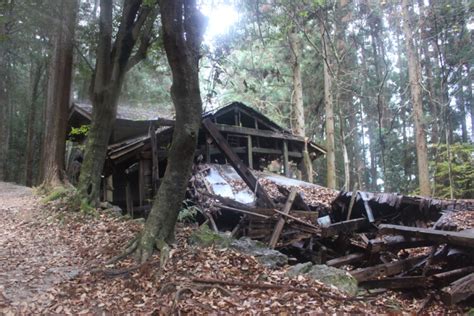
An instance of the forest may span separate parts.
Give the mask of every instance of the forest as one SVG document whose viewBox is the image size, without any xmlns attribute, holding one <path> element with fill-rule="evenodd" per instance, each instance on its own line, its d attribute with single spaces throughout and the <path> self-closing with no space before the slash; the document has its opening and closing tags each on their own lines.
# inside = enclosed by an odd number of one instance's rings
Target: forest
<svg viewBox="0 0 474 316">
<path fill-rule="evenodd" d="M 368 1 L 303 1 L 297 4 L 283 1 L 220 1 L 203 4 L 211 15 L 208 19 L 215 35 L 204 37 L 199 75 L 204 109 L 208 110 L 237 100 L 251 105 L 283 126 L 298 132 L 326 147 L 328 155 L 314 162 L 314 182 L 330 187 L 349 190 L 357 183 L 359 188 L 371 191 L 398 192 L 449 198 L 473 198 L 473 148 L 472 59 L 472 4 L 468 1 L 406 1 L 406 12 L 401 1 Z M 55 11 L 62 9 L 46 1 L 2 1 L 1 63 L 1 118 L 2 126 L 0 179 L 30 185 L 38 185 L 42 182 L 41 167 L 47 139 L 47 117 L 60 115 L 48 109 L 48 88 L 51 84 L 55 42 L 54 25 L 63 14 Z M 150 32 L 148 48 L 142 61 L 126 72 L 118 96 L 120 104 L 156 109 L 173 110 L 170 94 L 171 73 L 163 52 L 163 44 L 159 34 L 159 18 Z M 67 9 L 72 35 L 72 72 L 71 99 L 91 102 L 91 84 L 97 57 L 99 1 L 80 1 Z M 211 6 L 227 8 L 234 23 L 226 26 L 217 25 Z M 117 31 L 121 2 L 113 2 L 113 33 Z"/>
<path fill-rule="evenodd" d="M 0 0 L 0 205 L 5 217 L 0 226 L 6 232 L 2 243 L 13 249 L 24 248 L 32 274 L 45 273 L 36 261 L 42 251 L 53 266 L 71 264 L 51 280 L 47 291 L 32 299 L 35 290 L 20 286 L 13 276 L 27 274 L 19 254 L 6 258 L 11 274 L 0 274 L 0 308 L 13 313 L 77 313 L 128 312 L 202 313 L 263 311 L 268 312 L 340 312 L 339 300 L 345 302 L 343 310 L 353 312 L 391 312 L 390 299 L 397 301 L 395 311 L 426 310 L 433 312 L 467 312 L 466 306 L 446 307 L 437 301 L 441 294 L 445 306 L 467 300 L 473 293 L 474 126 L 473 81 L 474 2 L 466 0 L 35 0 Z M 343 289 L 319 284 L 321 274 L 343 273 L 319 271 L 319 267 L 350 267 L 351 285 Z M 18 237 L 17 227 L 34 233 L 36 227 L 44 250 L 35 250 L 27 234 Z M 386 290 L 412 289 L 420 287 L 415 301 Z M 253 253 L 240 243 L 262 243 L 269 247 Z M 373 298 L 365 303 L 360 289 L 384 288 L 381 294 L 364 293 Z M 267 272 L 267 250 L 278 269 Z M 230 293 L 236 288 L 252 290 L 252 295 Z M 125 299 L 116 306 L 109 305 L 115 294 Z M 219 185 L 231 192 L 224 196 L 216 191 Z M 193 242 L 206 244 L 199 250 L 191 250 Z M 284 302 L 276 298 L 280 290 L 285 293 Z M 243 196 L 252 196 L 252 203 L 242 202 Z M 222 279 L 235 273 L 240 280 Z M 88 299 L 100 305 L 92 310 Z M 52 259 L 63 246 L 60 259 Z M 309 263 L 310 271 L 297 270 Z M 49 230 L 56 241 L 48 242 Z M 68 239 L 70 247 L 57 242 Z M 56 295 L 65 290 L 67 299 Z M 110 217 L 115 212 L 125 219 Z M 40 214 L 34 223 L 31 214 Z M 196 296 L 207 304 L 196 303 Z"/>
</svg>

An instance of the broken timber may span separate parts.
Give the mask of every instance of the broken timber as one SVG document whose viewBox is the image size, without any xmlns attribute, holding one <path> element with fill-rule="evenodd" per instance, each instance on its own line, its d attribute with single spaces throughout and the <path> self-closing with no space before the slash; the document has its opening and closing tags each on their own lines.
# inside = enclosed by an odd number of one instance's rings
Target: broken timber
<svg viewBox="0 0 474 316">
<path fill-rule="evenodd" d="M 204 127 L 215 141 L 217 146 L 224 154 L 236 171 L 253 192 L 255 192 L 259 202 L 264 205 L 263 206 L 271 208 L 276 208 L 273 202 L 264 189 L 260 186 L 258 184 L 256 177 L 252 174 L 250 170 L 243 162 L 233 151 L 231 147 L 221 133 L 214 123 L 208 118 L 205 118 L 202 123 Z"/>
<path fill-rule="evenodd" d="M 414 257 L 385 264 L 381 264 L 374 266 L 366 268 L 358 269 L 350 272 L 352 276 L 358 280 L 358 282 L 361 282 L 377 278 L 383 276 L 389 276 L 398 274 L 411 268 L 415 264 L 423 259 L 427 256 L 417 256 Z"/>
<path fill-rule="evenodd" d="M 458 303 L 474 295 L 474 273 L 470 274 L 451 283 L 448 287 L 443 288 L 441 296 L 443 302 L 449 305 Z"/>
<path fill-rule="evenodd" d="M 388 233 L 400 234 L 406 237 L 417 237 L 423 239 L 429 240 L 438 243 L 446 243 L 462 247 L 474 248 L 474 234 L 470 233 L 462 232 L 456 232 L 444 231 L 422 228 L 418 228 L 396 225 L 383 224 L 379 226 L 379 232 L 383 234 Z"/>
<path fill-rule="evenodd" d="M 354 219 L 346 221 L 338 222 L 322 228 L 322 236 L 324 237 L 328 237 L 340 234 L 341 233 L 352 233 L 363 228 L 367 227 L 368 225 L 367 219 L 363 218 L 357 218 L 359 219 Z"/>
<path fill-rule="evenodd" d="M 285 223 L 285 217 L 284 219 L 282 215 L 280 215 L 269 242 L 269 247 L 273 249 L 274 249 L 277 243 L 284 225 Z M 283 213 L 288 214 L 290 211 L 294 201 L 297 194 L 297 190 L 296 188 L 292 188 L 292 189 L 285 204 L 283 211 Z"/>
</svg>

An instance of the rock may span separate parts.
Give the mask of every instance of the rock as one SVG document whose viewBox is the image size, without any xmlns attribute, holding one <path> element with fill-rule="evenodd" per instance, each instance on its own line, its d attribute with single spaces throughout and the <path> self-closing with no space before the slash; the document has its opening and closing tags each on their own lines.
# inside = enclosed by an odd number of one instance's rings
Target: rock
<svg viewBox="0 0 474 316">
<path fill-rule="evenodd" d="M 275 250 L 266 247 L 263 243 L 244 237 L 238 240 L 234 239 L 226 234 L 213 232 L 208 226 L 204 225 L 192 233 L 190 237 L 190 242 L 203 247 L 214 246 L 218 248 L 231 248 L 241 253 L 254 256 L 260 263 L 270 268 L 275 268 L 279 266 L 282 266 L 288 263 L 288 257 L 285 255 Z"/>
<path fill-rule="evenodd" d="M 295 277 L 301 274 L 305 274 L 309 272 L 313 266 L 314 265 L 310 262 L 305 262 L 307 263 L 300 263 L 289 268 L 287 272 L 287 275 L 290 277 Z"/>
<path fill-rule="evenodd" d="M 347 271 L 324 265 L 314 265 L 310 262 L 298 264 L 288 269 L 287 276 L 294 277 L 302 274 L 320 282 L 329 286 L 333 286 L 342 292 L 349 294 L 349 295 L 354 296 L 357 294 L 358 286 L 357 280 L 351 275 Z"/>
<path fill-rule="evenodd" d="M 230 248 L 234 249 L 242 253 L 251 255 L 255 257 L 259 262 L 267 267 L 271 268 L 275 268 L 286 265 L 288 262 L 288 257 L 280 252 L 273 249 L 268 248 L 262 243 L 251 239 L 247 237 L 242 237 L 241 239 L 232 241 Z"/>
<path fill-rule="evenodd" d="M 208 247 L 213 246 L 220 248 L 228 248 L 231 242 L 232 242 L 232 238 L 225 234 L 221 233 L 217 233 L 213 231 L 206 225 L 202 225 L 202 226 L 195 230 L 193 232 L 190 237 L 190 243 L 193 244 L 204 247 Z"/>
<path fill-rule="evenodd" d="M 104 201 L 105 202 L 100 202 L 99 207 L 102 209 L 112 209 L 114 207 L 110 202 Z"/>
</svg>

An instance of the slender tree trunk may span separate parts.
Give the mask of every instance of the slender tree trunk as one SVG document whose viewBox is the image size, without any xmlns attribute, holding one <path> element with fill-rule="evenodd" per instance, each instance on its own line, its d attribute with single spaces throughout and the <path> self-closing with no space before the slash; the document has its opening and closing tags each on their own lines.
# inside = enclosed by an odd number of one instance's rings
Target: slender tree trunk
<svg viewBox="0 0 474 316">
<path fill-rule="evenodd" d="M 335 189 L 336 187 L 336 178 L 335 155 L 335 150 L 334 127 L 334 111 L 333 107 L 332 84 L 332 78 L 327 63 L 324 63 L 324 91 L 326 123 L 326 143 L 327 171 L 327 187 Z"/>
<path fill-rule="evenodd" d="M 54 46 L 53 53 L 50 65 L 47 98 L 46 118 L 43 147 L 44 149 L 42 163 L 43 187 L 47 189 L 62 185 L 67 182 L 64 171 L 65 167 L 65 144 L 67 128 L 68 115 L 71 93 L 74 37 L 75 23 L 78 4 L 76 0 L 64 0 L 59 3 L 59 13 L 57 18 L 59 21 L 54 34 Z"/>
<path fill-rule="evenodd" d="M 416 147 L 418 167 L 418 176 L 420 188 L 420 194 L 424 196 L 430 196 L 430 188 L 428 168 L 428 162 L 426 138 L 423 120 L 422 95 L 421 94 L 420 80 L 421 72 L 419 61 L 417 57 L 415 45 L 413 41 L 412 31 L 410 25 L 410 20 L 408 6 L 408 0 L 402 0 L 403 26 L 403 30 L 405 37 L 408 61 L 409 80 L 413 110 L 413 116 L 415 127 L 416 143 Z"/>
<path fill-rule="evenodd" d="M 195 0 L 163 0 L 160 4 L 161 18 L 163 29 L 163 39 L 168 61 L 172 71 L 173 79 L 171 94 L 176 112 L 176 121 L 168 162 L 163 181 L 154 200 L 152 208 L 137 244 L 138 248 L 137 256 L 141 262 L 147 260 L 153 252 L 155 246 L 160 250 L 174 240 L 174 229 L 181 204 L 190 178 L 199 129 L 201 124 L 202 104 L 199 85 L 199 72 L 198 65 L 200 56 L 199 52 L 204 30 L 203 17 L 197 10 Z"/>
<path fill-rule="evenodd" d="M 305 122 L 303 100 L 303 91 L 300 65 L 301 47 L 300 49 L 301 43 L 298 35 L 295 31 L 291 31 L 288 35 L 292 59 L 293 69 L 293 87 L 292 110 L 292 125 L 294 133 L 305 138 Z M 301 167 L 303 181 L 313 182 L 313 174 L 312 163 L 307 148 L 307 143 L 305 142 Z"/>
<path fill-rule="evenodd" d="M 468 65 L 466 67 L 467 76 L 466 78 L 467 98 L 467 103 L 468 111 L 470 112 L 471 126 L 471 142 L 474 143 L 474 106 L 472 82 L 474 74 L 473 72 L 472 74 L 472 69 L 473 68 Z"/>
<path fill-rule="evenodd" d="M 6 181 L 6 172 L 8 161 L 10 130 L 10 99 L 9 95 L 10 73 L 11 69 L 10 64 L 10 60 L 7 48 L 9 44 L 10 40 L 9 38 L 11 30 L 13 26 L 13 11 L 14 1 L 0 3 L 0 8 L 3 14 L 3 18 L 0 22 L 0 38 L 2 42 L 0 42 L 0 181 Z"/>
<path fill-rule="evenodd" d="M 126 72 L 144 58 L 149 45 L 153 24 L 158 13 L 157 3 L 144 3 L 140 0 L 128 0 L 124 1 L 121 21 L 112 46 L 113 23 L 112 14 L 113 0 L 100 0 L 99 31 L 99 43 L 97 48 L 96 67 L 93 78 L 92 97 L 93 108 L 91 125 L 86 143 L 84 156 L 78 186 L 79 195 L 82 203 L 90 205 L 97 205 L 99 198 L 101 177 L 106 156 L 107 148 L 115 121 L 119 97 L 121 92 Z M 139 38 L 140 44 L 134 55 L 131 54 Z"/>
<path fill-rule="evenodd" d="M 31 77 L 31 89 L 30 110 L 28 115 L 27 132 L 26 159 L 26 185 L 31 187 L 34 183 L 33 182 L 33 161 L 35 149 L 33 145 L 35 136 L 35 129 L 37 118 L 37 109 L 38 104 L 37 100 L 39 95 L 39 87 L 41 79 L 43 72 L 43 67 L 42 60 L 36 64 L 32 64 Z"/>
</svg>

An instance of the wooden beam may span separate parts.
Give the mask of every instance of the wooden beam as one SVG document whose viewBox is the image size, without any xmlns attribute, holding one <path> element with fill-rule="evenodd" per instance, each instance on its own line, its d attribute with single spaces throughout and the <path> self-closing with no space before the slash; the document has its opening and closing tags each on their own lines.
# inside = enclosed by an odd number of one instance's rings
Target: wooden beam
<svg viewBox="0 0 474 316">
<path fill-rule="evenodd" d="M 456 232 L 435 230 L 428 228 L 419 228 L 396 225 L 383 224 L 379 226 L 379 232 L 383 234 L 395 234 L 402 235 L 406 237 L 415 237 L 423 239 L 432 241 L 438 243 L 445 243 L 462 247 L 474 248 L 474 234 L 466 232 Z"/>
<path fill-rule="evenodd" d="M 252 141 L 252 137 L 253 136 L 249 135 L 247 137 L 247 148 L 248 160 L 248 164 L 249 168 L 253 169 L 253 154 Z"/>
<path fill-rule="evenodd" d="M 258 182 L 256 178 L 251 172 L 250 170 L 242 161 L 233 151 L 231 147 L 226 140 L 219 131 L 214 123 L 208 118 L 205 118 L 202 123 L 204 127 L 209 133 L 214 140 L 216 144 L 221 150 L 226 157 L 239 175 L 249 187 L 256 194 L 257 198 L 257 203 L 259 203 L 263 206 L 271 208 L 276 208 L 273 202 L 267 193 L 262 186 L 258 185 Z"/>
<path fill-rule="evenodd" d="M 362 282 L 358 285 L 365 288 L 375 288 L 398 289 L 402 289 L 422 287 L 429 287 L 430 285 L 429 278 L 422 276 L 409 276 L 405 277 L 398 277 L 388 278 L 377 280 L 371 280 Z"/>
<path fill-rule="evenodd" d="M 390 276 L 398 274 L 411 268 L 413 265 L 422 260 L 427 256 L 424 255 L 396 261 L 385 264 L 381 264 L 370 267 L 359 269 L 354 270 L 349 273 L 360 282 L 378 278 L 384 276 Z"/>
<path fill-rule="evenodd" d="M 289 162 L 288 145 L 288 141 L 284 139 L 283 144 L 283 155 L 284 173 L 286 177 L 290 177 Z"/>
<path fill-rule="evenodd" d="M 282 230 L 285 223 L 285 219 L 284 217 L 280 215 L 269 242 L 269 248 L 274 249 L 279 239 Z M 283 213 L 287 214 L 289 213 L 292 206 L 297 193 L 297 189 L 293 187 L 288 197 L 284 207 L 283 209 Z"/>
<path fill-rule="evenodd" d="M 265 138 L 270 138 L 295 141 L 304 143 L 304 137 L 294 135 L 287 133 L 272 131 L 259 129 L 259 130 L 251 128 L 236 126 L 229 125 L 225 124 L 215 124 L 218 130 L 222 132 L 228 132 L 247 135 L 257 136 Z"/>
<path fill-rule="evenodd" d="M 363 218 L 356 218 L 358 219 L 353 219 L 351 220 L 338 222 L 330 225 L 326 227 L 322 227 L 322 236 L 325 237 L 329 237 L 340 234 L 341 233 L 352 233 L 360 229 L 367 227 L 368 225 L 367 219 Z"/>
<path fill-rule="evenodd" d="M 359 194 L 362 199 L 365 210 L 367 215 L 367 219 L 368 219 L 370 223 L 373 223 L 375 221 L 374 217 L 373 212 L 368 202 L 369 198 L 367 197 L 366 192 L 360 191 Z"/>
<path fill-rule="evenodd" d="M 326 262 L 326 265 L 335 267 L 339 267 L 342 266 L 363 260 L 366 256 L 366 254 L 362 253 L 355 253 L 351 254 L 333 259 Z"/>
<path fill-rule="evenodd" d="M 443 288 L 442 291 L 441 297 L 444 303 L 448 305 L 452 305 L 467 299 L 474 295 L 474 273 L 470 274 L 451 283 L 448 287 Z"/>
<path fill-rule="evenodd" d="M 414 248 L 431 246 L 435 243 L 432 241 L 415 238 L 408 238 L 401 236 L 395 235 L 397 236 L 385 236 L 383 239 L 369 240 L 367 249 L 368 249 L 370 253 L 378 253 L 382 251 L 390 251 L 410 248 Z"/>
</svg>

